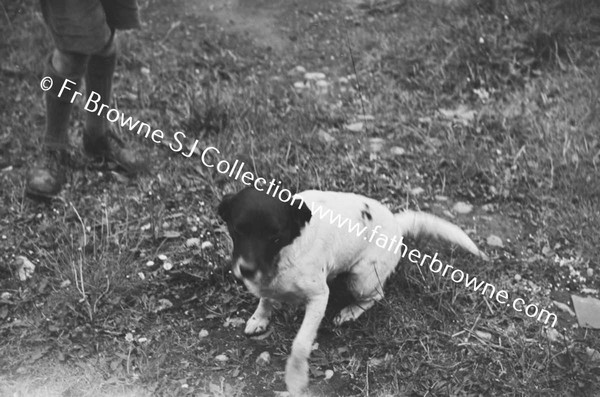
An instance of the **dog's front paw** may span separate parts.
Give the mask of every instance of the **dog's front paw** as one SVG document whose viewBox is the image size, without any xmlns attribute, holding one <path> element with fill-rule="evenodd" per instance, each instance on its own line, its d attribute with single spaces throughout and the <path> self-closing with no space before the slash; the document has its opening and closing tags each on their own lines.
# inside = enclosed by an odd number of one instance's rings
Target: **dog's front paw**
<svg viewBox="0 0 600 397">
<path fill-rule="evenodd" d="M 291 356 L 287 360 L 285 375 L 285 382 L 289 393 L 294 397 L 303 396 L 309 383 L 308 366 L 308 360 Z"/>
<path fill-rule="evenodd" d="M 244 334 L 248 336 L 254 336 L 262 334 L 266 332 L 269 324 L 269 319 L 267 318 L 260 317 L 253 315 L 247 322 L 245 327 Z"/>
</svg>

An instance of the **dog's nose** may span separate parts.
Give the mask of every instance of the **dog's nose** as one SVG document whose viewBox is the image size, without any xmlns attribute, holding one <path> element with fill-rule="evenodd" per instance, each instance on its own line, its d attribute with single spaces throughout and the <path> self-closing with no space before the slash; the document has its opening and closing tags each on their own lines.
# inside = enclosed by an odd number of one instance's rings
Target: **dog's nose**
<svg viewBox="0 0 600 397">
<path fill-rule="evenodd" d="M 247 267 L 242 265 L 241 264 L 239 268 L 241 276 L 243 277 L 247 279 L 248 279 L 252 278 L 255 274 L 256 273 L 256 269 L 251 267 Z"/>
</svg>

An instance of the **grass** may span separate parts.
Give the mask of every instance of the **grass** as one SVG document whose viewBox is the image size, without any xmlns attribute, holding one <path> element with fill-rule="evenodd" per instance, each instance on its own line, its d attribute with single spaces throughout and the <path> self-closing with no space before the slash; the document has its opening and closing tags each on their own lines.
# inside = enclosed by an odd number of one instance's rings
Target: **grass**
<svg viewBox="0 0 600 397">
<path fill-rule="evenodd" d="M 446 217 L 454 202 L 467 201 L 476 207 L 470 216 L 456 215 L 454 221 L 467 229 L 494 261 L 488 265 L 439 243 L 413 242 L 421 252 L 438 251 L 445 261 L 559 315 L 558 331 L 566 338 L 548 339 L 540 323 L 414 267 L 403 265 L 386 286 L 386 298 L 355 323 L 337 329 L 330 323 L 335 310 L 330 308 L 311 357 L 311 391 L 317 395 L 385 396 L 390 395 L 595 395 L 599 392 L 598 331 L 575 327 L 573 318 L 552 306 L 552 300 L 568 303 L 569 294 L 600 287 L 598 273 L 600 204 L 597 179 L 600 144 L 598 137 L 598 5 L 580 0 L 565 8 L 562 2 L 528 1 L 401 2 L 370 1 L 357 6 L 312 2 L 281 5 L 278 43 L 287 43 L 285 50 L 269 50 L 238 31 L 221 30 L 209 14 L 197 14 L 190 3 L 143 1 L 144 29 L 122 34 L 113 103 L 121 111 L 164 131 L 167 137 L 184 130 L 189 143 L 218 147 L 224 159 L 245 161 L 249 171 L 297 190 L 312 188 L 353 191 L 382 200 L 393 209 L 424 209 Z M 52 49 L 34 1 L 21 1 L 1 6 L 0 106 L 3 110 L 0 143 L 1 220 L 0 313 L 0 391 L 30 395 L 182 395 L 239 396 L 268 395 L 284 388 L 282 371 L 303 310 L 286 307 L 276 312 L 270 335 L 263 340 L 246 340 L 241 331 L 257 301 L 227 271 L 230 243 L 214 209 L 224 193 L 240 190 L 240 184 L 203 166 L 197 154 L 188 159 L 131 132 L 121 131 L 128 144 L 146 152 L 155 166 L 151 174 L 132 180 L 108 168 L 91 167 L 82 160 L 59 200 L 41 204 L 24 198 L 24 174 L 39 150 L 44 113 L 39 86 L 42 56 Z M 303 76 L 293 70 L 298 66 L 325 73 L 330 84 L 327 94 L 292 88 Z M 37 267 L 32 280 L 19 281 L 11 264 L 16 255 L 26 255 Z M 72 139 L 77 144 L 85 112 L 80 104 L 73 118 Z M 375 117 L 357 132 L 344 129 L 366 114 Z M 273 361 L 264 367 L 255 363 L 256 356 L 267 350 Z M 501 236 L 505 248 L 486 246 L 486 236 Z M 381 152 L 369 149 L 373 138 L 385 140 Z M 158 255 L 165 255 L 174 268 L 166 271 Z M 205 248 L 192 244 L 192 237 L 213 245 Z M 404 148 L 404 155 L 393 154 L 393 146 Z M 333 370 L 334 377 L 325 381 L 325 370 Z M 442 115 L 450 111 L 458 115 L 452 120 Z M 472 121 L 463 111 L 475 110 Z"/>
</svg>

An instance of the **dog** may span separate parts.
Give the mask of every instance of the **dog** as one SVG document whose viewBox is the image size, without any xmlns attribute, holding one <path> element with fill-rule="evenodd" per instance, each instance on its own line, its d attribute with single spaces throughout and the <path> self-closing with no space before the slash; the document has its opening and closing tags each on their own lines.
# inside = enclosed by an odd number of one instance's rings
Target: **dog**
<svg viewBox="0 0 600 397">
<path fill-rule="evenodd" d="M 410 211 L 394 214 L 378 201 L 357 194 L 311 190 L 294 195 L 292 202 L 286 203 L 248 186 L 236 194 L 225 195 L 218 207 L 218 214 L 225 221 L 233 242 L 232 271 L 259 300 L 258 306 L 246 324 L 244 334 L 251 336 L 266 332 L 275 301 L 306 305 L 305 315 L 286 364 L 285 381 L 288 391 L 293 395 L 301 395 L 308 385 L 308 359 L 328 302 L 329 291 L 327 282 L 342 274 L 346 276 L 348 288 L 355 299 L 354 303 L 342 309 L 333 320 L 336 326 L 356 319 L 383 297 L 383 284 L 409 249 L 382 249 L 383 236 L 416 236 L 425 235 L 455 243 L 483 259 L 488 258 L 459 227 L 431 214 Z M 323 215 L 327 212 L 368 230 L 366 234 L 351 233 Z M 374 243 L 374 235 L 380 236 Z"/>
</svg>

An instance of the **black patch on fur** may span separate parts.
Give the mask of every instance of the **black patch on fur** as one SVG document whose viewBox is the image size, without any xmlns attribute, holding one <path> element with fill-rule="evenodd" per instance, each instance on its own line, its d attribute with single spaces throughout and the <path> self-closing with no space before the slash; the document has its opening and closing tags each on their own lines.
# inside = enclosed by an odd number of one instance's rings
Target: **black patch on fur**
<svg viewBox="0 0 600 397">
<path fill-rule="evenodd" d="M 225 221 L 234 244 L 232 259 L 234 264 L 240 256 L 253 268 L 249 270 L 259 270 L 265 275 L 275 275 L 281 249 L 290 244 L 299 236 L 303 227 L 310 221 L 312 214 L 308 207 L 300 200 L 292 201 L 285 203 L 253 188 L 248 187 L 234 195 L 226 195 L 218 206 L 218 214 Z"/>
<path fill-rule="evenodd" d="M 367 205 L 369 204 L 364 203 L 365 209 L 363 210 L 361 210 L 361 216 L 364 220 L 365 218 L 368 219 L 370 221 L 372 221 L 372 216 L 370 212 L 370 207 Z"/>
</svg>

